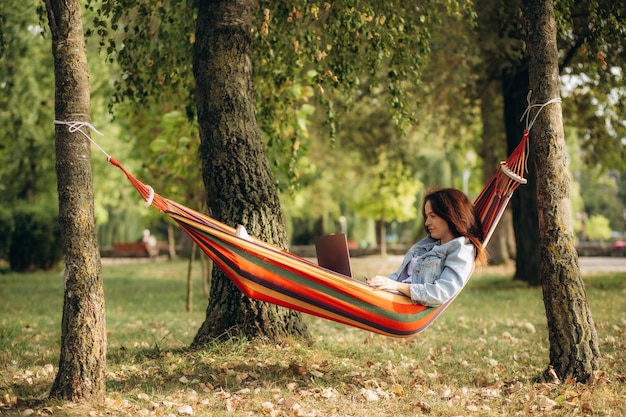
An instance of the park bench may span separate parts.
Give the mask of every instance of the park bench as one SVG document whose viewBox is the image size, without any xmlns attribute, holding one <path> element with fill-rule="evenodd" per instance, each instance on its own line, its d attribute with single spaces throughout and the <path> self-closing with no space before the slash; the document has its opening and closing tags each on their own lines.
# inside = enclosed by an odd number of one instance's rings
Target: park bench
<svg viewBox="0 0 626 417">
<path fill-rule="evenodd" d="M 144 242 L 133 242 L 129 243 L 112 243 L 113 251 L 113 256 L 118 257 L 128 257 L 135 258 L 148 257 L 152 258 L 158 256 L 158 248 L 151 246 Z"/>
</svg>

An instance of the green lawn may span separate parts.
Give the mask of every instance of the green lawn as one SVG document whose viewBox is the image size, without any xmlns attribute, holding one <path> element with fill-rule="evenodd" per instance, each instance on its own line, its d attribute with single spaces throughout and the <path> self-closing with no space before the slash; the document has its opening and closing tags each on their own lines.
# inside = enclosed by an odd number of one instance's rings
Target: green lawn
<svg viewBox="0 0 626 417">
<path fill-rule="evenodd" d="M 305 319 L 315 340 L 310 346 L 291 339 L 277 345 L 256 344 L 239 337 L 192 352 L 186 349 L 204 319 L 206 299 L 201 290 L 199 265 L 195 266 L 193 312 L 186 312 L 186 261 L 106 265 L 103 269 L 106 300 L 108 340 L 107 397 L 105 405 L 82 405 L 46 401 L 58 364 L 64 277 L 59 272 L 24 274 L 0 274 L 0 415 L 27 415 L 94 416 L 152 415 L 157 416 L 230 416 L 237 415 L 298 416 L 522 416 L 535 415 L 568 416 L 576 414 L 604 416 L 626 415 L 626 335 L 626 273 L 585 276 L 587 293 L 601 344 L 601 370 L 590 384 L 582 385 L 570 382 L 558 385 L 536 381 L 548 364 L 548 342 L 541 288 L 528 288 L 505 275 L 477 272 L 461 295 L 427 331 L 408 339 L 388 338 L 305 315 Z M 357 275 L 367 273 L 355 267 Z"/>
</svg>

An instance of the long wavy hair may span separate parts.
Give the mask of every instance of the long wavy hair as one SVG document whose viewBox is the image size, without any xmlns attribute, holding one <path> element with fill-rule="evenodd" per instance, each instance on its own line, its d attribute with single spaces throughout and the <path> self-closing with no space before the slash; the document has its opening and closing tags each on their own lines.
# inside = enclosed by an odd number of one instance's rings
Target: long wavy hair
<svg viewBox="0 0 626 417">
<path fill-rule="evenodd" d="M 471 241 L 475 248 L 475 261 L 482 265 L 486 265 L 487 261 L 487 253 L 482 242 L 482 229 L 481 222 L 472 202 L 468 198 L 462 191 L 452 188 L 438 188 L 427 191 L 423 201 L 422 212 L 425 219 L 425 204 L 429 201 L 433 212 L 446 221 L 451 232 L 456 237 L 464 236 Z"/>
</svg>

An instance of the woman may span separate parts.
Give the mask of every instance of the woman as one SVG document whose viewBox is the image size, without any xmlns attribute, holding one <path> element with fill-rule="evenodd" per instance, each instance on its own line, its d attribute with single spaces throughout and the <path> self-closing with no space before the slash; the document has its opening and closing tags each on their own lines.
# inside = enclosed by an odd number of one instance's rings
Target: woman
<svg viewBox="0 0 626 417">
<path fill-rule="evenodd" d="M 405 256 L 400 268 L 388 277 L 378 276 L 366 279 L 368 284 L 374 288 L 398 292 L 411 298 L 414 303 L 430 306 L 438 306 L 448 301 L 462 288 L 469 278 L 476 262 L 485 264 L 487 256 L 483 246 L 481 224 L 472 204 L 463 192 L 451 188 L 432 190 L 425 196 L 422 209 L 425 227 L 429 235 L 411 247 Z"/>
</svg>

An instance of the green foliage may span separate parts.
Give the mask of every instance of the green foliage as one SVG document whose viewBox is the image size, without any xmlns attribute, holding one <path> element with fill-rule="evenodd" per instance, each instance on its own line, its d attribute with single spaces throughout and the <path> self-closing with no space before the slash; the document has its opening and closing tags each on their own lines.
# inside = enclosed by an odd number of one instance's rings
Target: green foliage
<svg viewBox="0 0 626 417">
<path fill-rule="evenodd" d="M 253 57 L 258 123 L 264 133 L 269 156 L 280 187 L 292 185 L 299 175 L 296 160 L 306 152 L 307 118 L 312 114 L 313 106 L 308 102 L 314 98 L 324 111 L 323 119 L 331 137 L 335 137 L 337 115 L 358 97 L 376 90 L 387 91 L 384 97 L 395 121 L 410 117 L 411 109 L 408 86 L 419 84 L 420 71 L 429 52 L 430 27 L 444 14 L 453 10 L 459 12 L 456 2 L 445 2 L 436 6 L 426 1 L 415 4 L 376 2 L 312 2 L 302 1 L 259 2 L 255 22 Z M 100 7 L 93 1 L 88 4 L 94 15 L 94 30 L 111 60 L 119 63 L 124 75 L 115 81 L 116 88 L 115 103 L 126 101 L 144 106 L 149 103 L 173 103 L 175 108 L 190 119 L 194 116 L 193 82 L 191 67 L 191 53 L 195 41 L 193 24 L 197 2 L 174 3 L 142 1 L 104 1 Z"/>
<path fill-rule="evenodd" d="M 8 259 L 12 270 L 21 272 L 41 269 L 48 270 L 56 266 L 62 258 L 62 253 L 58 220 L 58 213 L 48 207 L 19 205 L 13 211 L 14 232 L 12 236 Z"/>
<path fill-rule="evenodd" d="M 54 78 L 50 41 L 41 36 L 43 29 L 40 25 L 34 2 L 22 2 L 12 1 L 3 12 L 3 32 L 6 49 L 0 60 L 0 136 L 5 139 L 0 144 L 0 191 L 3 196 L 3 202 L 10 204 L 16 200 L 33 202 L 49 200 L 54 195 L 55 189 L 53 124 L 54 114 L 53 92 Z"/>
<path fill-rule="evenodd" d="M 86 7 L 93 15 L 92 25 L 87 25 L 86 36 L 96 35 L 100 40 L 100 46 L 108 55 L 108 61 L 117 63 L 122 70 L 122 74 L 114 80 L 115 90 L 112 104 L 121 103 L 127 100 L 142 107 L 151 102 L 162 103 L 176 103 L 191 119 L 195 114 L 193 96 L 193 82 L 191 61 L 194 36 L 195 10 L 198 2 L 191 0 L 182 2 L 122 1 L 107 1 L 97 2 L 89 0 Z"/>
<path fill-rule="evenodd" d="M 5 14 L 3 10 L 4 6 L 4 2 L 0 4 L 0 57 L 1 59 L 3 55 L 6 48 L 6 46 L 4 36 L 4 27 L 6 24 L 6 18 Z"/>
<path fill-rule="evenodd" d="M 597 241 L 604 241 L 608 240 L 611 236 L 611 229 L 609 225 L 609 220 L 605 217 L 597 214 L 589 217 L 585 223 L 584 233 L 590 240 Z"/>
<path fill-rule="evenodd" d="M 392 162 L 382 159 L 378 165 L 369 167 L 369 173 L 361 178 L 355 185 L 356 191 L 354 206 L 356 212 L 364 217 L 368 217 L 388 221 L 395 220 L 403 222 L 417 217 L 416 202 L 416 197 L 423 188 L 423 184 L 418 180 L 412 177 Z"/>
<path fill-rule="evenodd" d="M 623 105 L 626 92 L 626 81 L 624 71 L 626 67 L 626 35 L 626 3 L 609 0 L 595 1 L 558 0 L 554 2 L 557 25 L 561 75 L 563 82 L 562 95 L 564 99 L 563 112 L 565 126 L 578 128 L 582 134 L 579 138 L 586 164 L 595 165 L 600 164 L 609 169 L 624 169 L 626 162 L 622 140 L 626 135 L 626 127 L 623 122 L 626 117 L 626 110 Z M 527 53 L 524 41 L 523 17 L 521 13 L 521 1 L 490 0 L 476 3 L 477 20 L 476 39 L 480 53 L 470 59 L 476 63 L 473 73 L 478 79 L 475 90 L 470 87 L 469 91 L 480 92 L 483 85 L 490 80 L 504 80 L 506 74 L 520 73 L 527 69 Z M 505 89 L 512 86 L 504 85 Z"/>
<path fill-rule="evenodd" d="M 142 167 L 141 176 L 154 187 L 172 198 L 183 198 L 197 205 L 204 201 L 204 192 L 197 152 L 200 142 L 197 124 L 189 121 L 184 114 L 177 110 L 173 110 L 163 113 L 163 106 L 137 111 L 132 118 L 134 122 L 132 129 L 136 139 L 134 154 L 142 161 Z"/>
<path fill-rule="evenodd" d="M 623 214 L 626 207 L 626 203 L 623 197 L 619 195 L 618 180 L 623 182 L 618 173 L 612 172 L 606 173 L 603 167 L 592 168 L 584 167 L 578 174 L 578 180 L 581 185 L 581 193 L 584 203 L 584 211 L 588 216 L 599 215 L 607 219 L 611 230 L 624 230 L 624 219 Z"/>
</svg>

